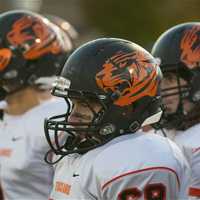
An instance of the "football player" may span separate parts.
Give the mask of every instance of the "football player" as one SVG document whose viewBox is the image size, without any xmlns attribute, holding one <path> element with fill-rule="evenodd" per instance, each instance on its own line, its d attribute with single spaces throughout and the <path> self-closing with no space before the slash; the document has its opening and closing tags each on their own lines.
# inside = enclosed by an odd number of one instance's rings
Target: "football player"
<svg viewBox="0 0 200 200">
<path fill-rule="evenodd" d="M 78 39 L 79 34 L 78 33 L 72 24 L 71 24 L 67 21 L 60 17 L 53 15 L 48 14 L 44 16 L 47 17 L 51 22 L 55 24 L 59 27 L 68 35 L 71 40 L 71 42 L 75 49 L 77 39 Z"/>
<path fill-rule="evenodd" d="M 159 124 L 161 128 L 165 128 L 165 133 L 179 144 L 192 149 L 191 161 L 192 173 L 192 180 L 189 191 L 189 195 L 192 197 L 196 197 L 200 198 L 200 136 L 199 132 L 200 124 L 200 23 L 191 22 L 178 25 L 171 28 L 162 34 L 155 43 L 152 50 L 152 54 L 159 59 L 161 64 L 160 66 L 164 76 L 162 84 L 162 94 L 164 107 L 164 114 Z"/>
<path fill-rule="evenodd" d="M 13 200 L 17 199 L 22 200 L 34 199 L 40 200 L 47 199 L 52 186 L 53 172 L 53 168 L 44 162 L 44 155 L 48 148 L 48 144 L 44 136 L 43 129 L 43 121 L 46 116 L 50 116 L 54 113 L 60 113 L 63 109 L 64 105 L 64 101 L 52 97 L 50 90 L 56 75 L 61 69 L 68 56 L 73 49 L 70 37 L 56 25 L 50 22 L 47 18 L 32 12 L 15 10 L 0 14 L 0 89 L 1 99 L 7 103 L 3 108 L 3 114 L 0 121 L 0 155 L 1 185 L 3 189 L 3 194 L 5 199 Z"/>
<path fill-rule="evenodd" d="M 160 118 L 162 112 L 160 108 L 160 89 L 161 73 L 156 61 L 151 54 L 137 44 L 126 40 L 114 38 L 102 38 L 86 43 L 73 52 L 65 64 L 59 78 L 55 81 L 52 94 L 65 99 L 67 107 L 62 108 L 67 111 L 62 115 L 56 115 L 49 118 L 45 121 L 45 133 L 51 149 L 58 157 L 55 169 L 55 174 L 53 188 L 49 199 L 76 199 L 83 200 L 105 199 L 114 200 L 135 199 L 139 200 L 144 199 L 158 200 L 186 199 L 186 195 L 187 181 L 190 173 L 190 169 L 186 160 L 176 144 L 166 138 L 153 134 L 146 134 L 140 131 L 141 127 L 157 122 Z M 65 142 L 59 138 L 60 132 L 65 135 Z M 48 152 L 46 156 L 46 161 L 48 162 Z"/>
</svg>

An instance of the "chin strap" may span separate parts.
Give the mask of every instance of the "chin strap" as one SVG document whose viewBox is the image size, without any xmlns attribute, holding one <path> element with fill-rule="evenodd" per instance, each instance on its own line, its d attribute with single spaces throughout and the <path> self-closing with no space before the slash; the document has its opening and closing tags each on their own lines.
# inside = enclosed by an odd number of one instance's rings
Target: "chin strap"
<svg viewBox="0 0 200 200">
<path fill-rule="evenodd" d="M 65 155 L 62 155 L 58 157 L 58 160 L 57 158 L 54 162 L 52 158 L 54 154 L 55 155 L 57 155 L 53 152 L 54 151 L 50 149 L 50 151 L 49 149 L 45 155 L 44 159 L 47 164 L 53 165 L 59 162 Z"/>
<path fill-rule="evenodd" d="M 5 98 L 7 94 L 6 90 L 1 87 L 0 88 L 0 101 L 5 99 Z"/>
<path fill-rule="evenodd" d="M 0 109 L 0 120 L 3 120 L 4 115 L 4 111 Z"/>
<path fill-rule="evenodd" d="M 161 124 L 158 123 L 152 124 L 153 129 L 154 128 L 156 134 L 156 131 L 161 130 L 162 133 L 164 137 L 167 137 L 166 131 L 165 130 L 162 126 Z"/>
<path fill-rule="evenodd" d="M 162 128 L 160 129 L 164 137 L 167 137 L 167 135 L 164 129 Z"/>
</svg>

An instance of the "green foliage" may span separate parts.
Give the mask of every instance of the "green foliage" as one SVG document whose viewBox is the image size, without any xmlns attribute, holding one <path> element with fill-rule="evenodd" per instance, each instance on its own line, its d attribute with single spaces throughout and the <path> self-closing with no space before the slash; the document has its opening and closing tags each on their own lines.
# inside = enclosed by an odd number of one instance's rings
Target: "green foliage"
<svg viewBox="0 0 200 200">
<path fill-rule="evenodd" d="M 98 29 L 106 35 L 104 36 L 119 37 L 131 40 L 148 48 L 156 39 L 160 34 L 170 27 L 180 23 L 191 21 L 199 21 L 200 17 L 200 4 L 199 0 L 123 0 L 82 0 L 81 3 L 87 20 L 90 26 L 92 26 Z"/>
</svg>

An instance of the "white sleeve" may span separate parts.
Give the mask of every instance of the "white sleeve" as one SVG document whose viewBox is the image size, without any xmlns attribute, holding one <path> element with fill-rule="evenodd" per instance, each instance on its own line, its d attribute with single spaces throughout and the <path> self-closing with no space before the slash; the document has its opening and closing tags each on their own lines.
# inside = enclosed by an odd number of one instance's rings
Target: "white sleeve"
<svg viewBox="0 0 200 200">
<path fill-rule="evenodd" d="M 200 172 L 199 174 L 200 166 L 200 148 L 199 148 L 195 150 L 194 149 L 192 160 L 191 166 L 192 170 L 192 178 L 189 190 L 189 195 L 192 197 L 198 197 L 200 200 Z"/>
<path fill-rule="evenodd" d="M 2 187 L 0 182 L 0 199 L 3 200 L 4 198 Z"/>
</svg>

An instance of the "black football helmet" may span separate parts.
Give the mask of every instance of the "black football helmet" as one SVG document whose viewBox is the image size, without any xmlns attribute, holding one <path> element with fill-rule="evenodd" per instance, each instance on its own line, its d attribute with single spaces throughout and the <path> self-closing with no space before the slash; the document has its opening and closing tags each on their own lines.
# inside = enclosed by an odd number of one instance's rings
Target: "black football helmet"
<svg viewBox="0 0 200 200">
<path fill-rule="evenodd" d="M 73 52 L 65 64 L 60 76 L 55 83 L 53 89 L 52 94 L 59 97 L 63 97 L 66 101 L 68 105 L 68 109 L 65 114 L 58 116 L 53 116 L 45 121 L 45 134 L 50 146 L 55 153 L 64 156 L 73 153 L 84 153 L 92 149 L 104 144 L 114 138 L 121 135 L 133 133 L 142 126 L 157 122 L 160 118 L 162 112 L 160 108 L 160 86 L 161 74 L 160 69 L 155 60 L 148 52 L 141 47 L 129 41 L 115 38 L 102 38 L 86 43 Z M 93 114 L 93 120 L 88 123 L 72 122 L 68 119 L 73 108 L 69 99 L 78 99 L 84 102 L 86 106 L 90 109 Z M 97 102 L 101 107 L 100 112 L 95 112 L 90 103 L 91 100 Z M 65 134 L 66 142 L 60 144 L 59 133 Z M 84 138 L 79 136 L 84 132 Z"/>
<path fill-rule="evenodd" d="M 67 21 L 60 17 L 54 15 L 50 15 L 48 14 L 44 16 L 47 17 L 50 21 L 56 25 L 68 35 L 68 36 L 71 40 L 71 42 L 74 48 L 75 48 L 76 44 L 75 45 L 77 38 L 78 40 L 78 33 L 74 27 L 74 26 Z"/>
<path fill-rule="evenodd" d="M 163 90 L 161 96 L 164 98 L 174 95 L 179 95 L 179 104 L 175 112 L 171 113 L 164 112 L 163 116 L 159 123 L 159 127 L 171 129 L 174 128 L 178 130 L 185 130 L 199 121 L 200 117 L 199 107 L 200 99 L 200 86 L 199 82 L 200 78 L 200 23 L 196 22 L 192 22 L 190 23 L 186 23 L 174 26 L 162 34 L 155 43 L 152 49 L 152 55 L 160 60 L 160 66 L 163 73 L 164 77 L 170 73 L 174 74 L 177 80 L 177 87 L 169 87 Z M 191 102 L 195 104 L 195 109 L 190 112 L 185 112 L 183 100 L 187 98 Z M 186 84 L 180 86 L 180 79 L 186 80 Z M 176 88 L 178 92 L 174 92 Z"/>
<path fill-rule="evenodd" d="M 47 19 L 38 14 L 27 11 L 15 10 L 17 11 L 12 11 L 6 12 L 0 15 L 0 96 L 3 100 L 7 94 L 10 94 L 24 87 L 31 85 L 36 85 L 42 89 L 49 87 L 51 80 L 60 70 L 73 48 L 71 41 L 67 34 L 64 35 L 60 28 L 52 23 Z"/>
</svg>

